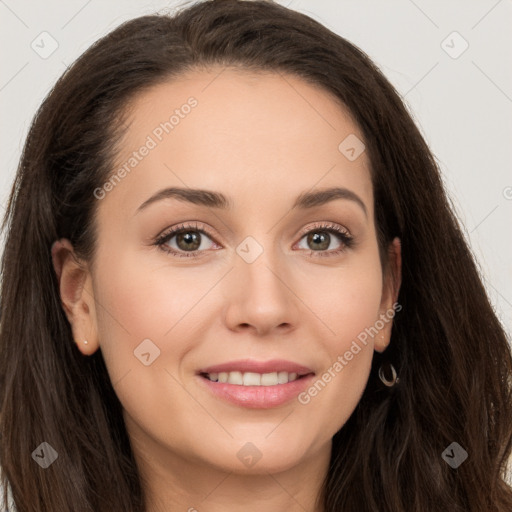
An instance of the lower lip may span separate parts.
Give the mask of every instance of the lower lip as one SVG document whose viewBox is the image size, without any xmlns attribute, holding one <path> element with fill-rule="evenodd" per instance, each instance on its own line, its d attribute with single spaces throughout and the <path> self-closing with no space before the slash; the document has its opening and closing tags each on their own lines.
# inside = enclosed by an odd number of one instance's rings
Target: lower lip
<svg viewBox="0 0 512 512">
<path fill-rule="evenodd" d="M 214 382 L 201 375 L 197 376 L 209 390 L 216 396 L 236 405 L 248 408 L 262 409 L 276 407 L 288 402 L 309 386 L 315 374 L 311 374 L 288 383 L 271 386 L 249 386 L 235 385 L 227 383 Z"/>
</svg>

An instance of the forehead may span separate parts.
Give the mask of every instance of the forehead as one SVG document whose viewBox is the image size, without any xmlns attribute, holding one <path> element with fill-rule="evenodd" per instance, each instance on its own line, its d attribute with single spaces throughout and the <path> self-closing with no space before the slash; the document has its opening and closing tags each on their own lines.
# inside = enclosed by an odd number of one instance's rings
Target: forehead
<svg viewBox="0 0 512 512">
<path fill-rule="evenodd" d="M 344 186 L 358 192 L 367 202 L 370 215 L 372 206 L 372 191 L 368 159 L 364 151 L 355 159 L 346 158 L 346 141 L 358 151 L 363 147 L 363 136 L 347 109 L 329 93 L 294 76 L 280 73 L 254 72 L 218 67 L 205 71 L 190 71 L 178 78 L 157 85 L 138 95 L 129 105 L 129 126 L 120 147 L 113 172 L 124 167 L 123 179 L 109 195 L 122 203 L 124 210 L 133 210 L 135 201 L 138 207 L 146 196 L 164 185 L 219 190 L 241 202 L 257 199 L 261 207 L 262 201 L 275 202 L 278 198 L 292 202 L 300 192 L 317 187 Z"/>
</svg>

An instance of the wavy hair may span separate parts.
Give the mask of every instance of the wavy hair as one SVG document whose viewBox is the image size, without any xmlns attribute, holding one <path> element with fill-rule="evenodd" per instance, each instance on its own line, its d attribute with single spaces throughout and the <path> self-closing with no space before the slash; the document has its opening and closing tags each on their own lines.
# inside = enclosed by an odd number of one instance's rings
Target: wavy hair
<svg viewBox="0 0 512 512">
<path fill-rule="evenodd" d="M 94 215 L 98 204 L 93 193 L 112 174 L 116 145 L 122 136 L 127 104 L 146 89 L 189 71 L 220 65 L 250 70 L 292 74 L 327 91 L 347 108 L 364 135 L 375 199 L 375 221 L 382 264 L 386 266 L 386 245 L 397 235 L 402 241 L 402 283 L 398 299 L 403 311 L 394 318 L 391 342 L 384 354 L 375 353 L 367 386 L 351 417 L 334 436 L 331 460 L 318 503 L 325 512 L 412 512 L 446 510 L 453 512 L 511 512 L 512 488 L 506 483 L 507 462 L 512 450 L 512 357 L 506 332 L 493 310 L 478 267 L 444 189 L 438 164 L 395 89 L 363 51 L 309 17 L 269 1 L 218 0 L 195 3 L 174 13 L 143 16 L 126 22 L 93 44 L 59 79 L 35 115 L 28 134 L 2 226 L 7 238 L 1 265 L 0 382 L 0 460 L 3 486 L 9 485 L 18 512 L 144 512 L 145 494 L 122 417 L 122 408 L 108 375 L 100 350 L 85 358 L 74 344 L 71 329 L 61 303 L 58 283 L 51 261 L 51 246 L 56 239 L 68 237 L 81 259 L 93 261 L 98 233 Z M 58 451 L 58 461 L 44 470 L 30 456 L 43 441 Z M 383 361 L 390 361 L 398 371 L 400 383 L 388 389 L 379 379 L 376 372 Z M 470 456 L 455 470 L 440 455 L 454 441 Z"/>
</svg>

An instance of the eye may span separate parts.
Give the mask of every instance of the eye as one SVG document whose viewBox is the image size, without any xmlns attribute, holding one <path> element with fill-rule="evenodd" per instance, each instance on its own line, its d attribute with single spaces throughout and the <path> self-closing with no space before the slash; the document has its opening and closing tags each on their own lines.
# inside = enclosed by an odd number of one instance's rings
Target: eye
<svg viewBox="0 0 512 512">
<path fill-rule="evenodd" d="M 201 227 L 197 223 L 193 224 L 184 224 L 171 228 L 158 237 L 153 243 L 166 252 L 178 257 L 199 257 L 208 249 L 207 238 L 212 242 L 212 237 Z M 306 237 L 306 243 L 311 245 L 308 247 L 298 247 L 302 249 L 310 249 L 310 256 L 334 256 L 338 255 L 355 244 L 354 238 L 343 228 L 335 224 L 328 223 L 324 224 L 319 224 L 302 233 L 301 240 Z M 338 242 L 338 246 L 332 250 L 326 251 L 333 241 L 332 234 Z"/>
<path fill-rule="evenodd" d="M 205 238 L 210 238 L 208 234 L 196 224 L 195 225 L 185 224 L 169 229 L 155 240 L 155 244 L 165 251 L 179 257 L 197 257 L 201 255 L 199 251 L 203 251 L 207 249 L 203 243 Z M 170 243 L 175 238 L 176 247 L 173 247 Z"/>
<path fill-rule="evenodd" d="M 338 255 L 347 249 L 353 247 L 354 243 L 354 238 L 343 228 L 335 224 L 328 223 L 314 226 L 304 233 L 301 240 L 305 238 L 306 243 L 309 247 L 301 247 L 305 249 L 309 249 L 312 247 L 310 255 L 315 256 L 334 256 Z M 326 252 L 328 248 L 333 240 L 332 234 L 334 234 L 335 239 L 337 239 L 339 244 L 338 247 Z"/>
</svg>

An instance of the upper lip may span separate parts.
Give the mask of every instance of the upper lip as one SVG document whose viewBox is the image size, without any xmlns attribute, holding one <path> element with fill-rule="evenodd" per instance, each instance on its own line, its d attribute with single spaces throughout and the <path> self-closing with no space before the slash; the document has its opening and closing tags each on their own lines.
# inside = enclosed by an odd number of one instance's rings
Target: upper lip
<svg viewBox="0 0 512 512">
<path fill-rule="evenodd" d="M 259 361 L 247 359 L 242 360 L 237 360 L 203 368 L 198 371 L 199 374 L 207 373 L 209 374 L 214 373 L 238 371 L 242 373 L 248 372 L 261 373 L 261 374 L 285 371 L 289 373 L 297 373 L 299 376 L 314 373 L 313 370 L 305 366 L 286 360 L 277 360 Z"/>
</svg>

